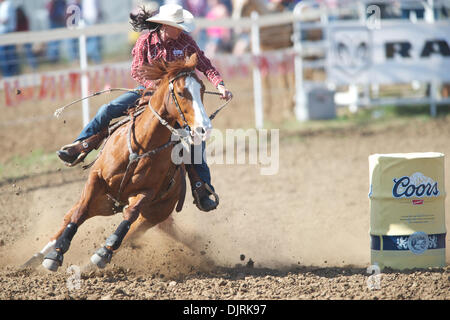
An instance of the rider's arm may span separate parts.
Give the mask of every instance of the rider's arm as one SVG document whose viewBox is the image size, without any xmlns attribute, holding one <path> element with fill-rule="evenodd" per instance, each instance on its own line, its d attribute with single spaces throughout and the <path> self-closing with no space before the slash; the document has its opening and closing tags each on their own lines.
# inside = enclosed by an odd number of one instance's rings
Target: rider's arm
<svg viewBox="0 0 450 320">
<path fill-rule="evenodd" d="M 230 91 L 226 88 L 223 80 L 220 74 L 216 68 L 212 64 L 210 60 L 205 56 L 204 52 L 200 49 L 192 38 L 189 35 L 183 34 L 181 41 L 185 42 L 187 45 L 186 47 L 189 55 L 193 53 L 197 53 L 198 61 L 196 68 L 205 75 L 210 82 L 216 87 L 222 96 L 223 99 L 231 99 L 232 95 Z"/>
<path fill-rule="evenodd" d="M 223 80 L 220 74 L 217 70 L 212 64 L 210 60 L 206 57 L 203 51 L 199 48 L 195 42 L 189 35 L 182 33 L 180 37 L 180 42 L 181 41 L 185 44 L 189 55 L 197 52 L 198 61 L 196 69 L 203 73 L 207 78 L 213 85 L 216 89 Z"/>
<path fill-rule="evenodd" d="M 156 89 L 156 85 L 157 85 L 156 81 L 151 80 L 147 80 L 143 78 L 138 71 L 141 66 L 145 63 L 148 63 L 147 59 L 148 49 L 148 40 L 149 34 L 145 34 L 140 36 L 135 45 L 132 52 L 133 59 L 131 69 L 131 77 L 146 88 Z"/>
</svg>

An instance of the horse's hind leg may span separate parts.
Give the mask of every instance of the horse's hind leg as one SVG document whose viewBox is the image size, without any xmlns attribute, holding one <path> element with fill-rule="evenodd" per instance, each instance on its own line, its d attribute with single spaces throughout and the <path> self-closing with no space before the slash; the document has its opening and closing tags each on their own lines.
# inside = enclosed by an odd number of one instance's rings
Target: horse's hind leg
<svg viewBox="0 0 450 320">
<path fill-rule="evenodd" d="M 141 213 L 138 218 L 131 226 L 123 241 L 127 242 L 128 241 L 132 241 L 138 238 L 149 229 L 157 225 L 162 231 L 171 237 L 175 239 L 175 235 L 173 227 L 173 220 L 172 216 L 167 217 L 164 221 L 158 222 L 159 220 L 148 219 Z M 157 212 L 150 207 L 147 211 L 152 212 L 153 214 L 158 216 L 158 212 Z M 160 219 L 164 219 L 163 217 Z"/>
<path fill-rule="evenodd" d="M 149 229 L 155 225 L 150 221 L 141 214 L 140 214 L 136 221 L 132 224 L 130 228 L 123 241 L 127 242 L 128 241 L 132 241 L 138 238 L 139 237 Z"/>
<path fill-rule="evenodd" d="M 52 238 L 49 244 L 54 243 L 50 251 L 45 257 L 42 263 L 44 267 L 51 271 L 55 271 L 62 265 L 63 259 L 63 255 L 68 251 L 71 242 L 79 226 L 87 219 L 93 216 L 100 214 L 99 208 L 105 207 L 105 196 L 104 198 L 105 186 L 104 181 L 100 179 L 96 172 L 92 172 L 89 177 L 80 200 L 69 212 L 64 218 L 63 226 Z"/>
<path fill-rule="evenodd" d="M 104 268 L 111 260 L 113 252 L 119 248 L 122 242 L 129 231 L 133 223 L 137 223 L 133 231 L 137 231 L 138 227 L 147 229 L 151 226 L 146 219 L 139 215 L 142 209 L 150 200 L 151 191 L 147 192 L 143 192 L 129 199 L 129 205 L 123 214 L 124 219 L 120 224 L 114 233 L 107 238 L 103 247 L 97 250 L 91 258 L 91 262 L 100 268 Z"/>
</svg>

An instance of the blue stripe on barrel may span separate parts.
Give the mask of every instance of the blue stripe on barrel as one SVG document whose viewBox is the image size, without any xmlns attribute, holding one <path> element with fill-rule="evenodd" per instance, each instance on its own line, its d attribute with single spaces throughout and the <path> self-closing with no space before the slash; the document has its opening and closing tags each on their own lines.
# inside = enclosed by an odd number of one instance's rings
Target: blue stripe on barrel
<svg viewBox="0 0 450 320">
<path fill-rule="evenodd" d="M 371 235 L 371 250 L 380 250 L 381 246 L 381 239 L 382 237 L 383 250 L 389 250 L 400 251 L 409 250 L 408 245 L 408 241 L 409 235 L 389 236 L 385 235 L 381 236 L 377 235 Z M 446 232 L 441 234 L 436 234 L 428 235 L 428 250 L 433 249 L 441 249 L 445 248 L 445 242 Z"/>
</svg>

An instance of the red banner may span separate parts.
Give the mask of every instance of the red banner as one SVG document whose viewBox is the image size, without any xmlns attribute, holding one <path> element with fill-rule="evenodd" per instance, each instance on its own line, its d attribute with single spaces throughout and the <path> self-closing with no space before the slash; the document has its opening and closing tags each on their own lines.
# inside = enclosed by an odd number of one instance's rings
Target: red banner
<svg viewBox="0 0 450 320">
<path fill-rule="evenodd" d="M 23 83 L 16 78 L 8 79 L 3 79 L 3 84 L 5 96 L 5 103 L 7 107 L 15 106 L 25 101 L 36 99 L 45 99 L 58 100 L 62 101 L 67 98 L 68 94 L 72 97 L 79 98 L 81 94 L 81 72 L 75 72 L 67 71 L 67 73 L 49 73 L 38 75 L 39 79 L 35 79 L 36 76 L 23 76 L 18 79 L 33 78 L 34 82 Z M 225 79 L 229 78 L 240 77 L 248 78 L 253 67 L 259 68 L 263 77 L 271 74 L 286 74 L 294 69 L 294 53 L 288 50 L 284 51 L 264 52 L 260 55 L 255 57 L 249 54 L 235 57 L 230 55 L 218 56 L 214 59 L 213 63 Z M 103 90 L 107 88 L 114 88 L 118 87 L 133 88 L 136 86 L 135 80 L 130 77 L 128 66 L 124 67 L 122 63 L 120 66 L 107 66 L 88 72 L 89 84 L 89 94 Z"/>
</svg>

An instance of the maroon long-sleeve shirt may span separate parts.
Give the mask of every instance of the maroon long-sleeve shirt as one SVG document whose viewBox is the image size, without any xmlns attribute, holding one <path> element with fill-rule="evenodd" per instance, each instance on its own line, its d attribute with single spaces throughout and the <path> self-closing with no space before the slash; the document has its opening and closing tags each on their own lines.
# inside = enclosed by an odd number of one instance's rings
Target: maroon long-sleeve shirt
<svg viewBox="0 0 450 320">
<path fill-rule="evenodd" d="M 187 33 L 181 33 L 177 40 L 170 39 L 164 43 L 159 37 L 157 31 L 148 33 L 144 34 L 139 37 L 132 51 L 133 59 L 131 73 L 132 78 L 145 87 L 156 89 L 156 82 L 152 80 L 147 80 L 142 78 L 137 71 L 144 63 L 151 64 L 154 60 L 162 58 L 166 61 L 169 62 L 197 53 L 198 59 L 198 63 L 196 69 L 203 73 L 216 88 L 223 79 L 215 67 L 213 67 L 210 60 L 205 56 L 203 51 L 199 48 L 193 39 Z"/>
</svg>

